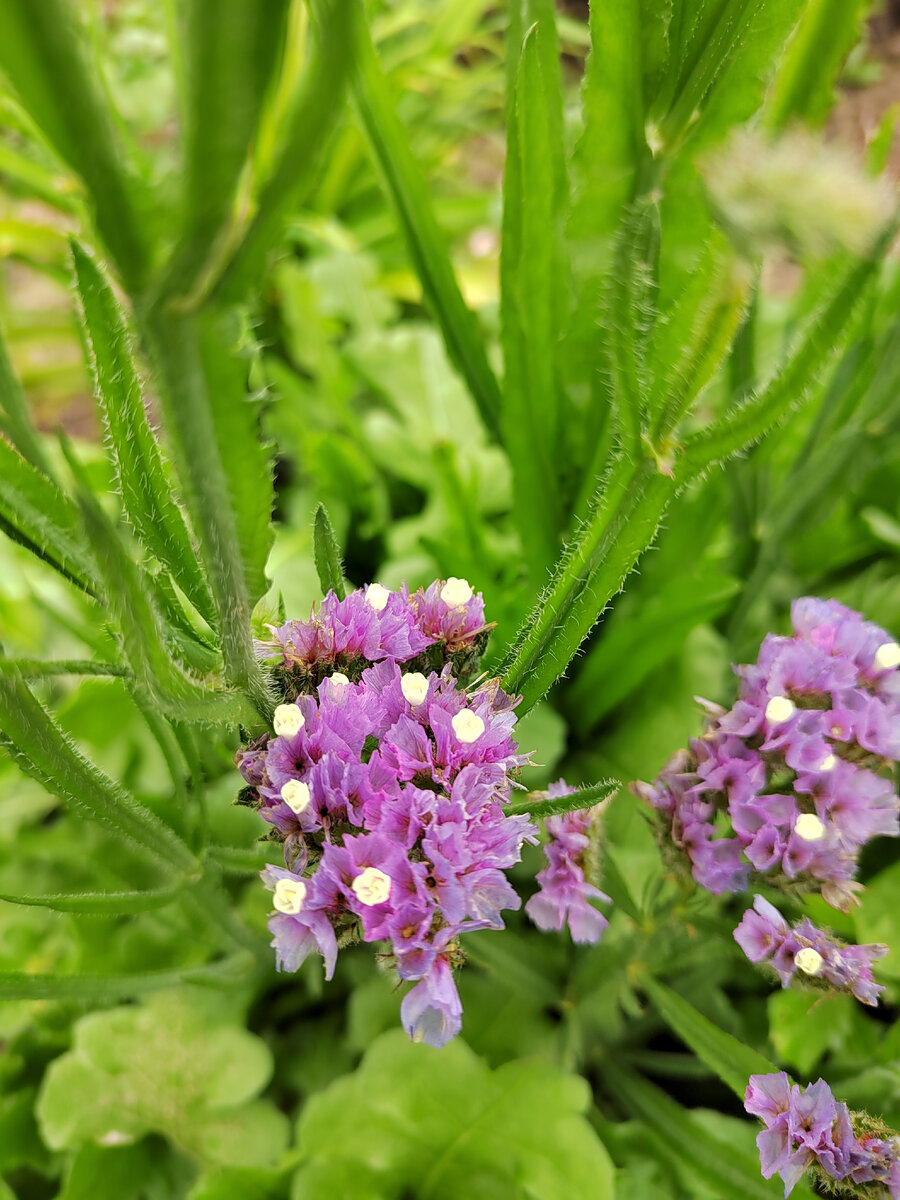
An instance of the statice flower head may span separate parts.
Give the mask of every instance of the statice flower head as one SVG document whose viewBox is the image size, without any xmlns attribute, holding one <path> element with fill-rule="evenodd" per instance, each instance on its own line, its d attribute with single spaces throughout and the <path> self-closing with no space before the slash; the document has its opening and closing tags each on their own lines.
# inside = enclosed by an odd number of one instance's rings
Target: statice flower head
<svg viewBox="0 0 900 1200">
<path fill-rule="evenodd" d="M 845 1104 L 836 1100 L 826 1082 L 821 1079 L 805 1088 L 792 1084 L 785 1072 L 750 1076 L 745 1096 L 745 1110 L 761 1119 L 765 1127 L 757 1137 L 763 1177 L 770 1178 L 778 1172 L 785 1186 L 784 1197 L 789 1195 L 806 1170 L 810 1169 L 828 1193 L 852 1194 L 839 1186 L 875 1182 L 887 1186 L 892 1200 L 900 1200 L 900 1141 L 881 1123 L 863 1114 L 851 1113 Z"/>
<path fill-rule="evenodd" d="M 296 971 L 310 953 L 320 953 L 330 979 L 341 947 L 357 941 L 387 944 L 385 959 L 412 988 L 403 1001 L 401 1019 L 411 1038 L 441 1046 L 459 1031 L 462 1011 L 453 975 L 465 959 L 459 936 L 477 930 L 503 928 L 503 913 L 521 904 L 506 875 L 538 832 L 527 816 L 505 811 L 526 755 L 519 752 L 515 738 L 515 698 L 505 695 L 496 679 L 464 691 L 449 660 L 439 670 L 421 671 L 416 657 L 427 638 L 419 623 L 422 616 L 407 589 L 384 596 L 372 586 L 340 602 L 330 595 L 311 622 L 288 622 L 277 633 L 286 652 L 278 680 L 284 684 L 284 701 L 274 709 L 273 730 L 238 753 L 236 762 L 247 784 L 240 801 L 252 802 L 284 848 L 284 867 L 268 866 L 262 880 L 273 894 L 274 911 L 269 924 L 279 970 Z M 464 593 L 461 580 L 449 580 L 421 593 L 434 608 L 455 609 L 460 638 L 465 626 L 484 626 L 480 599 Z M 284 674 L 289 658 L 304 671 L 301 690 L 289 686 Z M 329 670 L 314 684 L 316 664 Z M 442 635 L 449 641 L 450 619 L 447 615 Z"/>
<path fill-rule="evenodd" d="M 590 903 L 593 899 L 609 902 L 610 898 L 590 882 L 592 851 L 592 809 L 581 809 L 546 818 L 545 827 L 549 839 L 544 849 L 547 864 L 537 875 L 539 889 L 526 903 L 525 912 L 538 928 L 546 932 L 560 932 L 567 925 L 575 943 L 597 943 L 608 924 L 608 919 Z M 575 790 L 561 780 L 547 788 L 547 796 L 551 798 L 573 794 Z"/>
<path fill-rule="evenodd" d="M 635 784 L 634 790 L 660 813 L 659 830 L 666 847 L 687 859 L 696 882 L 714 893 L 742 891 L 754 871 L 791 893 L 818 890 L 831 905 L 846 910 L 855 900 L 858 853 L 872 837 L 900 834 L 897 797 L 893 777 L 900 750 L 900 650 L 887 632 L 835 601 L 803 598 L 792 605 L 793 636 L 766 636 L 755 664 L 735 668 L 740 681 L 739 696 L 728 712 L 708 704 L 705 733 L 667 764 L 653 785 Z"/>
<path fill-rule="evenodd" d="M 888 947 L 882 944 L 848 945 L 819 929 L 807 917 L 790 926 L 778 910 L 761 896 L 756 895 L 752 909 L 746 911 L 733 936 L 752 963 L 769 962 L 776 971 L 784 988 L 796 980 L 813 987 L 848 992 L 864 1004 L 876 1006 L 883 987 L 873 980 L 872 963 L 887 953 Z"/>
</svg>

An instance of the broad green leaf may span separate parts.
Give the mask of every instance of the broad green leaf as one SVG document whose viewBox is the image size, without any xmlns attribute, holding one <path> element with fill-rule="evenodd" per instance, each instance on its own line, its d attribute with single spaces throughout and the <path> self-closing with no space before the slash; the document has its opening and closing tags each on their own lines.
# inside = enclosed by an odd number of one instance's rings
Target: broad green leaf
<svg viewBox="0 0 900 1200">
<path fill-rule="evenodd" d="M 762 1055 L 719 1028 L 680 995 L 647 975 L 642 975 L 641 984 L 662 1017 L 681 1040 L 743 1101 L 750 1075 L 772 1073 L 779 1070 Z"/>
<path fill-rule="evenodd" d="M 544 24 L 537 24 L 527 33 L 521 53 L 507 137 L 501 265 L 501 319 L 504 359 L 503 432 L 513 471 L 514 510 L 532 578 L 539 581 L 556 555 L 560 520 L 555 466 L 561 416 L 556 358 L 567 296 L 561 234 L 567 186 L 560 159 L 561 147 L 550 117 L 555 79 L 545 79 L 542 44 L 551 34 Z"/>
<path fill-rule="evenodd" d="M 798 1069 L 802 1075 L 808 1077 L 828 1049 L 839 1051 L 851 1042 L 857 1005 L 851 996 L 844 994 L 826 994 L 790 988 L 773 993 L 768 999 L 770 1038 L 779 1058 Z"/>
<path fill-rule="evenodd" d="M 73 975 L 0 972 L 0 1000 L 49 1000 L 74 1001 L 103 1005 L 157 991 L 168 991 L 183 984 L 214 984 L 218 986 L 245 984 L 249 956 L 236 956 L 205 966 L 153 971 L 128 975 L 112 975 L 98 976 L 83 974 Z"/>
<path fill-rule="evenodd" d="M 817 124 L 824 120 L 834 101 L 834 89 L 839 72 L 847 55 L 859 39 L 868 8 L 864 0 L 808 0 L 776 74 L 762 115 L 767 126 L 778 133 L 792 120 L 801 119 Z"/>
<path fill-rule="evenodd" d="M 786 359 L 769 381 L 711 425 L 688 439 L 676 469 L 688 478 L 695 477 L 715 462 L 721 462 L 758 440 L 808 399 L 823 370 L 834 358 L 858 306 L 876 283 L 884 255 L 896 231 L 896 218 L 879 237 L 868 255 L 852 262 L 839 276 L 831 292 L 809 317 L 803 330 L 791 347 Z"/>
<path fill-rule="evenodd" d="M 285 1195 L 285 1179 L 287 1172 L 283 1169 L 253 1167 L 217 1169 L 204 1175 L 191 1189 L 185 1200 L 253 1200 L 282 1200 Z"/>
<path fill-rule="evenodd" d="M 647 1137 L 667 1157 L 676 1161 L 716 1196 L 726 1197 L 730 1200 L 771 1200 L 782 1195 L 782 1186 L 778 1180 L 765 1181 L 760 1174 L 759 1160 L 715 1138 L 687 1111 L 665 1093 L 618 1062 L 609 1074 L 609 1090 L 629 1113 L 644 1123 Z"/>
<path fill-rule="evenodd" d="M 314 519 L 314 534 L 313 539 L 316 567 L 323 593 L 331 591 L 341 600 L 345 599 L 346 592 L 344 581 L 340 549 L 326 509 L 323 504 L 319 504 L 316 509 Z"/>
<path fill-rule="evenodd" d="M 579 788 L 569 795 L 548 798 L 542 793 L 531 793 L 536 798 L 513 802 L 505 807 L 506 815 L 515 815 L 524 814 L 536 819 L 562 814 L 567 812 L 590 808 L 606 799 L 621 788 L 621 783 L 617 780 L 608 780 L 595 784 Z"/>
<path fill-rule="evenodd" d="M 9 360 L 5 339 L 0 331 L 0 430 L 4 431 L 21 455 L 34 467 L 48 477 L 52 479 L 52 472 L 42 444 L 32 423 L 23 391 Z"/>
<path fill-rule="evenodd" d="M 498 436 L 500 429 L 500 390 L 485 351 L 485 344 L 475 318 L 463 299 L 443 236 L 435 216 L 421 170 L 410 151 L 408 137 L 397 116 L 358 0 L 354 0 L 356 37 L 350 81 L 351 92 L 374 157 L 392 201 L 427 302 L 439 326 L 450 357 L 468 387 L 486 427 Z M 324 0 L 313 0 L 312 8 L 320 22 L 324 14 Z"/>
<path fill-rule="evenodd" d="M 105 914 L 133 913 L 154 910 L 172 902 L 178 896 L 178 887 L 142 891 L 97 893 L 78 893 L 43 896 L 28 896 L 0 893 L 0 901 L 21 905 L 44 907 L 58 911 L 100 915 Z"/>
<path fill-rule="evenodd" d="M 203 280 L 197 278 L 210 269 L 209 258 L 227 243 L 233 222 L 239 182 L 257 134 L 264 101 L 274 82 L 283 41 L 289 0 L 263 0 L 249 5 L 243 0 L 184 0 L 180 33 L 184 50 L 185 105 L 184 122 L 184 199 L 183 228 L 165 286 L 168 294 L 190 292 Z"/>
<path fill-rule="evenodd" d="M 515 1061 L 492 1072 L 458 1039 L 440 1051 L 410 1043 L 399 1030 L 381 1036 L 369 1050 L 359 1069 L 308 1100 L 299 1122 L 300 1149 L 305 1163 L 296 1177 L 294 1195 L 305 1200 L 330 1200 L 338 1194 L 368 1196 L 414 1190 L 418 1200 L 484 1200 L 499 1196 L 538 1200 L 569 1200 L 574 1194 L 604 1200 L 613 1196 L 612 1167 L 604 1149 L 582 1115 L 590 1098 L 584 1080 L 539 1062 Z M 364 1180 L 380 1183 L 381 1193 L 366 1189 L 345 1194 L 334 1184 L 347 1179 L 349 1163 L 359 1164 Z"/>
<path fill-rule="evenodd" d="M 266 589 L 264 568 L 271 542 L 272 477 L 268 451 L 260 439 L 257 413 L 246 393 L 247 365 L 236 332 L 228 317 L 216 312 L 178 318 L 155 307 L 144 314 L 144 328 L 156 366 L 167 429 L 175 447 L 176 461 L 192 524 L 200 539 L 219 618 L 226 682 L 241 687 L 250 687 L 258 704 L 268 704 L 252 645 L 250 618 L 253 605 Z"/>
<path fill-rule="evenodd" d="M 95 394 L 126 515 L 145 546 L 170 572 L 207 622 L 215 619 L 211 596 L 202 575 L 186 524 L 171 490 L 158 446 L 144 407 L 140 383 L 131 357 L 125 320 L 114 295 L 98 267 L 76 241 L 72 241 L 72 253 L 86 339 L 90 352 Z"/>
<path fill-rule="evenodd" d="M 220 286 L 229 297 L 239 298 L 264 267 L 266 251 L 276 243 L 288 216 L 302 206 L 301 201 L 314 182 L 330 139 L 333 124 L 341 112 L 343 94 L 354 46 L 352 23 L 360 15 L 354 0 L 323 0 L 317 21 L 313 27 L 307 65 L 296 93 L 290 100 L 288 111 L 276 130 L 279 146 L 276 160 L 261 185 L 253 216 L 231 258 L 223 268 Z"/>
<path fill-rule="evenodd" d="M 47 790 L 70 803 L 83 814 L 99 821 L 116 834 L 133 842 L 147 853 L 168 873 L 196 874 L 199 869 L 196 859 L 171 829 L 83 757 L 32 694 L 19 675 L 0 671 L 0 740 L 25 773 L 37 779 Z"/>
<path fill-rule="evenodd" d="M 148 1138 L 129 1145 L 117 1145 L 101 1146 L 88 1143 L 80 1147 L 74 1158 L 63 1188 L 59 1195 L 59 1200 L 136 1200 L 148 1194 L 145 1190 L 161 1156 L 162 1145 Z"/>
<path fill-rule="evenodd" d="M 88 60 L 76 5 L 67 0 L 9 0 L 0 7 L 0 66 L 13 84 L 26 110 L 58 155 L 84 180 L 100 233 L 129 286 L 137 286 L 143 278 L 147 261 L 145 223 L 136 200 L 137 188 L 114 130 L 115 120 Z"/>
<path fill-rule="evenodd" d="M 287 1144 L 288 1121 L 271 1102 L 255 1099 L 273 1073 L 272 1053 L 262 1040 L 245 1030 L 223 1022 L 182 991 L 149 998 L 143 1005 L 117 1008 L 83 1017 L 75 1024 L 73 1049 L 52 1062 L 45 1076 L 36 1109 L 44 1140 L 56 1150 L 116 1137 L 118 1141 L 136 1140 L 151 1132 L 163 1133 L 181 1148 L 212 1165 L 233 1166 L 267 1165 L 276 1161 Z"/>
<path fill-rule="evenodd" d="M 52 481 L 33 466 L 2 439 L 0 439 L 0 521 L 25 545 L 88 593 L 93 593 L 95 569 L 81 534 L 77 509 Z"/>
</svg>

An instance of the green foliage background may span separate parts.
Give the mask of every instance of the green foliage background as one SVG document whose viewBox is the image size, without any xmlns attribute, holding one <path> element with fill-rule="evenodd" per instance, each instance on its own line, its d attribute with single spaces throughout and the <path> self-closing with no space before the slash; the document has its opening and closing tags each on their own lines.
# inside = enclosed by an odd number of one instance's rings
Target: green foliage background
<svg viewBox="0 0 900 1200">
<path fill-rule="evenodd" d="M 346 954 L 327 989 L 316 961 L 291 978 L 275 976 L 265 941 L 267 900 L 255 873 L 279 852 L 234 798 L 237 736 L 261 729 L 273 704 L 253 655 L 251 635 L 280 613 L 303 616 L 319 597 L 313 514 L 326 505 L 351 585 L 465 575 L 484 593 L 496 630 L 486 664 L 524 697 L 520 742 L 537 750 L 525 784 L 650 778 L 699 725 L 695 694 L 728 704 L 735 690 L 729 664 L 749 659 L 798 594 L 832 595 L 900 631 L 900 281 L 889 248 L 895 199 L 884 172 L 896 114 L 889 111 L 858 158 L 825 145 L 822 129 L 848 56 L 858 63 L 866 4 L 853 0 L 603 0 L 585 21 L 544 1 L 166 0 L 1 1 L 0 5 L 2 327 L 0 372 L 0 730 L 9 754 L 0 759 L 0 1200 L 280 1200 L 586 1196 L 627 1200 L 770 1196 L 739 1101 L 748 1074 L 776 1060 L 799 1078 L 826 1072 L 836 1094 L 900 1126 L 900 862 L 893 844 L 872 845 L 863 861 L 864 904 L 848 918 L 808 909 L 852 939 L 889 942 L 887 1003 L 873 1016 L 846 998 L 771 991 L 730 939 L 740 906 L 692 893 L 665 875 L 641 810 L 622 788 L 608 806 L 601 886 L 615 898 L 611 927 L 594 949 L 538 934 L 515 915 L 506 933 L 469 938 L 463 1040 L 437 1053 L 397 1034 L 398 995 L 366 950 Z M 525 895 L 539 861 L 533 852 L 514 879 Z"/>
</svg>

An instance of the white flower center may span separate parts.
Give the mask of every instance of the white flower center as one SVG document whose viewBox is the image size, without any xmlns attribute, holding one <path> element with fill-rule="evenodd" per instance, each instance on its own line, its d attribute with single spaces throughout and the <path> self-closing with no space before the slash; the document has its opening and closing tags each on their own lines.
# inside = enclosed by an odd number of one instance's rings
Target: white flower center
<svg viewBox="0 0 900 1200">
<path fill-rule="evenodd" d="M 775 696 L 768 701 L 765 711 L 765 717 L 767 721 L 778 724 L 787 721 L 793 714 L 795 710 L 795 705 L 788 697 L 782 696 Z"/>
<path fill-rule="evenodd" d="M 427 696 L 429 688 L 429 682 L 424 674 L 417 672 L 412 672 L 403 675 L 401 679 L 401 690 L 404 697 L 411 705 L 417 706 L 423 703 Z"/>
<path fill-rule="evenodd" d="M 391 594 L 389 590 L 382 585 L 374 582 L 367 587 L 365 598 L 370 607 L 377 612 L 381 612 L 385 607 Z"/>
<path fill-rule="evenodd" d="M 383 903 L 388 899 L 391 888 L 391 880 L 389 876 L 378 868 L 370 866 L 365 868 L 351 883 L 351 888 L 361 903 L 367 906 L 372 906 Z"/>
<path fill-rule="evenodd" d="M 473 590 L 466 579 L 454 577 L 449 577 L 441 590 L 440 597 L 444 603 L 451 607 L 464 606 L 473 596 Z"/>
<path fill-rule="evenodd" d="M 305 725 L 305 719 L 297 704 L 281 704 L 276 707 L 273 717 L 274 732 L 279 736 L 291 736 L 297 733 Z"/>
<path fill-rule="evenodd" d="M 836 756 L 833 754 L 829 754 L 821 761 L 819 768 L 820 771 L 825 772 L 831 771 L 835 767 L 837 760 Z"/>
<path fill-rule="evenodd" d="M 818 951 L 811 947 L 804 947 L 797 952 L 794 960 L 797 967 L 806 974 L 812 976 L 818 975 L 821 970 L 824 961 L 822 956 Z"/>
<path fill-rule="evenodd" d="M 794 825 L 794 832 L 802 839 L 806 841 L 815 841 L 821 839 L 825 833 L 825 826 L 816 814 L 804 813 L 798 816 Z"/>
<path fill-rule="evenodd" d="M 889 642 L 880 646 L 876 652 L 874 659 L 874 664 L 877 670 L 886 670 L 895 668 L 900 666 L 900 644 L 893 642 Z"/>
<path fill-rule="evenodd" d="M 277 882 L 275 887 L 273 903 L 276 910 L 287 915 L 296 915 L 301 911 L 307 892 L 307 885 L 301 880 L 285 878 L 280 878 Z"/>
<path fill-rule="evenodd" d="M 475 713 L 468 709 L 463 709 L 452 718 L 451 725 L 458 740 L 465 743 L 473 743 L 485 732 L 485 724 L 482 718 Z"/>
<path fill-rule="evenodd" d="M 282 798 L 288 806 L 295 814 L 300 815 L 309 807 L 311 800 L 310 788 L 306 783 L 295 779 L 290 779 L 282 786 L 280 792 Z"/>
<path fill-rule="evenodd" d="M 342 672 L 334 672 L 330 678 L 330 682 L 336 686 L 347 686 L 350 682 L 349 678 Z"/>
</svg>

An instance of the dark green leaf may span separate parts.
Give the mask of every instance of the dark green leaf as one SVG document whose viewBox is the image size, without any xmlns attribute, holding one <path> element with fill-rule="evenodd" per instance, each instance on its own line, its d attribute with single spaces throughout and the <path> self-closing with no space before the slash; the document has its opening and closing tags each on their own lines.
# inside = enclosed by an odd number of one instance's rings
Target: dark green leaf
<svg viewBox="0 0 900 1200">
<path fill-rule="evenodd" d="M 21 455 L 34 467 L 52 479 L 52 472 L 42 444 L 31 421 L 23 391 L 9 360 L 5 339 L 0 331 L 0 430 L 5 432 Z"/>
<path fill-rule="evenodd" d="M 91 356 L 95 398 L 99 408 L 126 515 L 147 549 L 171 571 L 181 588 L 207 621 L 215 620 L 211 596 L 202 575 L 185 521 L 172 493 L 158 445 L 144 407 L 140 383 L 131 358 L 125 321 L 114 294 L 97 266 L 76 241 L 71 242 L 74 266 L 86 337 Z"/>
<path fill-rule="evenodd" d="M 85 974 L 60 975 L 0 972 L 0 1000 L 59 1000 L 88 1002 L 101 1005 L 157 991 L 166 991 L 187 983 L 214 983 L 218 985 L 244 984 L 250 955 L 235 956 L 210 965 L 123 975 L 94 976 Z"/>
<path fill-rule="evenodd" d="M 62 894 L 43 897 L 37 896 L 21 896 L 12 894 L 0 893 L 0 901 L 21 905 L 44 907 L 57 911 L 90 914 L 113 914 L 149 911 L 169 904 L 178 894 L 178 887 L 143 891 L 100 893 Z"/>
<path fill-rule="evenodd" d="M 340 549 L 326 509 L 323 504 L 319 504 L 316 509 L 314 519 L 314 552 L 316 567 L 323 593 L 331 591 L 342 601 L 346 594 L 344 582 Z"/>
</svg>

